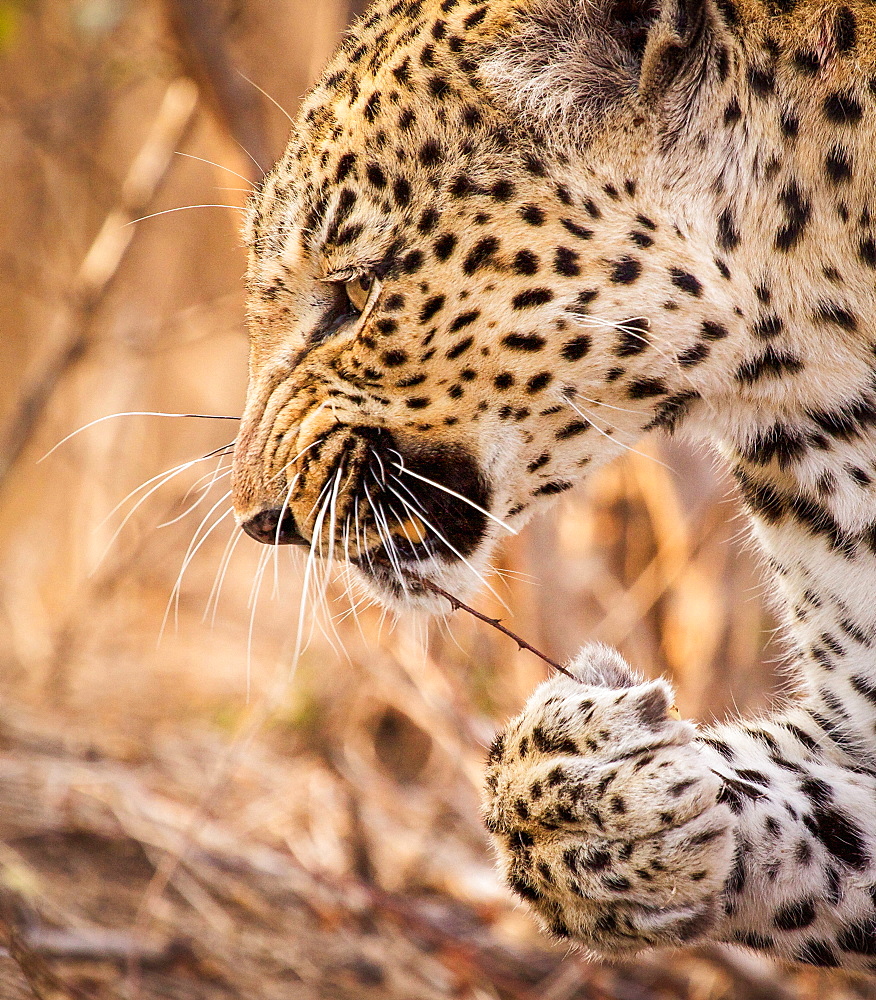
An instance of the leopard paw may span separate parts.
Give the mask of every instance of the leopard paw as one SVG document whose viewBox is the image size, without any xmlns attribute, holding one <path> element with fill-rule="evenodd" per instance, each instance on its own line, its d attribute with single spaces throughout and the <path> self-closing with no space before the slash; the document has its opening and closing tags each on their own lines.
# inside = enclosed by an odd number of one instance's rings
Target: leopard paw
<svg viewBox="0 0 876 1000">
<path fill-rule="evenodd" d="M 672 691 L 664 680 L 643 682 L 614 651 L 598 644 L 585 647 L 570 667 L 575 679 L 557 676 L 539 686 L 522 712 L 498 735 L 491 749 L 486 781 L 484 816 L 498 850 L 501 868 L 510 887 L 531 904 L 547 929 L 562 937 L 575 939 L 601 955 L 615 955 L 654 946 L 687 943 L 708 934 L 722 914 L 721 894 L 731 870 L 735 848 L 734 821 L 730 809 L 717 800 L 721 784 L 696 740 L 695 726 L 671 717 Z"/>
</svg>

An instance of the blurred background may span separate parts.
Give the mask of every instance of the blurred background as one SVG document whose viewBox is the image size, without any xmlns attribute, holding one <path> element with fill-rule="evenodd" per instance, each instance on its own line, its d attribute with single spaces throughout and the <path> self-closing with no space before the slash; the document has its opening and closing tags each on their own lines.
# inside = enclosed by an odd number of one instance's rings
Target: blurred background
<svg viewBox="0 0 876 1000">
<path fill-rule="evenodd" d="M 0 999 L 97 998 L 462 998 L 466 1000 L 876 997 L 868 980 L 812 970 L 788 970 L 734 950 L 713 947 L 603 967 L 550 944 L 496 880 L 478 813 L 482 761 L 493 733 L 546 674 L 542 662 L 461 611 L 442 622 L 394 622 L 372 607 L 352 610 L 342 580 L 329 584 L 324 615 L 303 615 L 310 642 L 293 671 L 303 566 L 285 551 L 274 555 L 234 531 L 225 494 L 232 421 L 130 415 L 101 421 L 38 461 L 72 430 L 116 412 L 239 415 L 245 390 L 246 356 L 239 229 L 248 187 L 282 150 L 298 101 L 362 4 L 331 0 L 0 0 L 0 345 Z M 475 603 L 557 660 L 594 638 L 614 644 L 642 671 L 672 677 L 682 713 L 709 720 L 766 706 L 779 688 L 779 647 L 735 496 L 710 455 L 678 443 L 646 442 L 503 548 L 492 583 L 506 607 L 486 592 Z"/>
</svg>

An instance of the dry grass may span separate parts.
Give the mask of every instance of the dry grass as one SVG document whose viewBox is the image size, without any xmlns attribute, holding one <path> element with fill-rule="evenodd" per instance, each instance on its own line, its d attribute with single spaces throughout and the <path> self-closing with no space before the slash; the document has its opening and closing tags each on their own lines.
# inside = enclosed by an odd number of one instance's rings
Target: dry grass
<svg viewBox="0 0 876 1000">
<path fill-rule="evenodd" d="M 252 601 L 259 550 L 246 540 L 235 547 L 215 613 L 210 598 L 232 529 L 228 518 L 206 533 L 226 507 L 220 478 L 193 512 L 160 530 L 192 504 L 191 486 L 218 463 L 204 462 L 165 483 L 114 533 L 141 493 L 108 518 L 116 503 L 151 477 L 229 442 L 233 424 L 142 416 L 107 421 L 74 438 L 40 465 L 36 460 L 71 429 L 116 410 L 239 413 L 246 367 L 238 225 L 245 184 L 257 172 L 236 139 L 267 161 L 281 150 L 288 123 L 276 106 L 240 84 L 235 65 L 290 111 L 340 34 L 351 10 L 339 0 L 256 0 L 210 3 L 209 48 L 179 13 L 201 4 L 118 0 L 0 0 L 3 255 L 0 504 L 0 929 L 2 998 L 424 998 L 786 998 L 876 996 L 864 981 L 810 971 L 791 973 L 725 950 L 654 957 L 614 969 L 584 963 L 549 945 L 494 879 L 477 811 L 483 746 L 545 673 L 543 664 L 488 628 L 458 613 L 444 625 L 383 622 L 375 608 L 316 632 L 293 677 L 289 667 L 300 593 L 300 569 L 283 558 Z M 614 466 L 503 550 L 496 584 L 511 610 L 482 595 L 477 604 L 559 660 L 593 637 L 615 643 L 638 667 L 676 680 L 681 710 L 705 719 L 762 706 L 777 687 L 770 618 L 728 485 L 706 456 L 675 445 L 650 445 Z M 159 644 L 164 611 L 199 522 L 202 542 L 187 567 Z M 340 585 L 331 586 L 332 614 L 350 608 Z M 172 211 L 184 205 L 221 204 L 231 207 Z M 122 229 L 127 218 L 166 213 Z"/>
</svg>

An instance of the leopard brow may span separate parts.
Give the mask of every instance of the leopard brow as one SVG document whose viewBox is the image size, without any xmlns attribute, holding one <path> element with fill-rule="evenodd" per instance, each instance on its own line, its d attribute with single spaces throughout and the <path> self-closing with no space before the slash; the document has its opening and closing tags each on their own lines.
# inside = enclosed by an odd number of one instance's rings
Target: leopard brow
<svg viewBox="0 0 876 1000">
<path fill-rule="evenodd" d="M 317 279 L 321 282 L 326 283 L 344 283 L 358 278 L 369 277 L 373 276 L 373 271 L 365 264 L 357 264 L 334 270 Z"/>
</svg>

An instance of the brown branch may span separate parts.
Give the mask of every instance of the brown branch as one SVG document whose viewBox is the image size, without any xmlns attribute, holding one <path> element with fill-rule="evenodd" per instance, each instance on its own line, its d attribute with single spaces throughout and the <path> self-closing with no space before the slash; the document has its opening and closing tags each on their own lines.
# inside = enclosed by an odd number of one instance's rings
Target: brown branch
<svg viewBox="0 0 876 1000">
<path fill-rule="evenodd" d="M 262 101 L 257 88 L 243 77 L 234 65 L 228 50 L 226 31 L 215 0 L 163 0 L 171 31 L 179 47 L 179 57 L 189 75 L 196 81 L 203 96 L 215 117 L 227 133 L 242 149 L 252 161 L 245 167 L 252 181 L 260 180 L 273 158 L 267 148 Z"/>
<path fill-rule="evenodd" d="M 118 205 L 108 214 L 73 280 L 70 306 L 61 318 L 57 347 L 40 368 L 22 394 L 0 444 L 0 487 L 29 441 L 52 395 L 65 375 L 85 356 L 93 344 L 96 313 L 117 276 L 137 231 L 130 223 L 146 212 L 170 170 L 176 149 L 185 139 L 193 122 L 198 90 L 189 79 L 179 78 L 169 84 L 158 114 L 147 138 L 133 162 L 123 185 Z"/>
<path fill-rule="evenodd" d="M 187 953 L 186 943 L 180 938 L 167 938 L 147 937 L 131 931 L 95 927 L 91 928 L 59 929 L 47 927 L 34 927 L 22 934 L 23 943 L 33 951 L 47 958 L 63 958 L 78 961 L 96 961 L 111 962 L 122 965 L 132 961 L 139 965 L 154 968 L 168 965 Z"/>
<path fill-rule="evenodd" d="M 88 1000 L 82 992 L 66 983 L 51 969 L 46 960 L 29 946 L 19 930 L 15 913 L 16 907 L 10 893 L 4 892 L 0 897 L 0 941 L 5 947 L 26 981 L 34 997 L 38 1000 Z"/>
<path fill-rule="evenodd" d="M 427 580 L 420 580 L 419 583 L 426 589 L 444 598 L 450 603 L 453 610 L 463 610 L 501 632 L 517 643 L 519 649 L 524 649 L 534 654 L 555 669 L 573 680 L 578 680 L 570 671 L 543 653 L 503 625 L 500 620 L 491 618 L 475 610 L 433 583 Z"/>
</svg>

